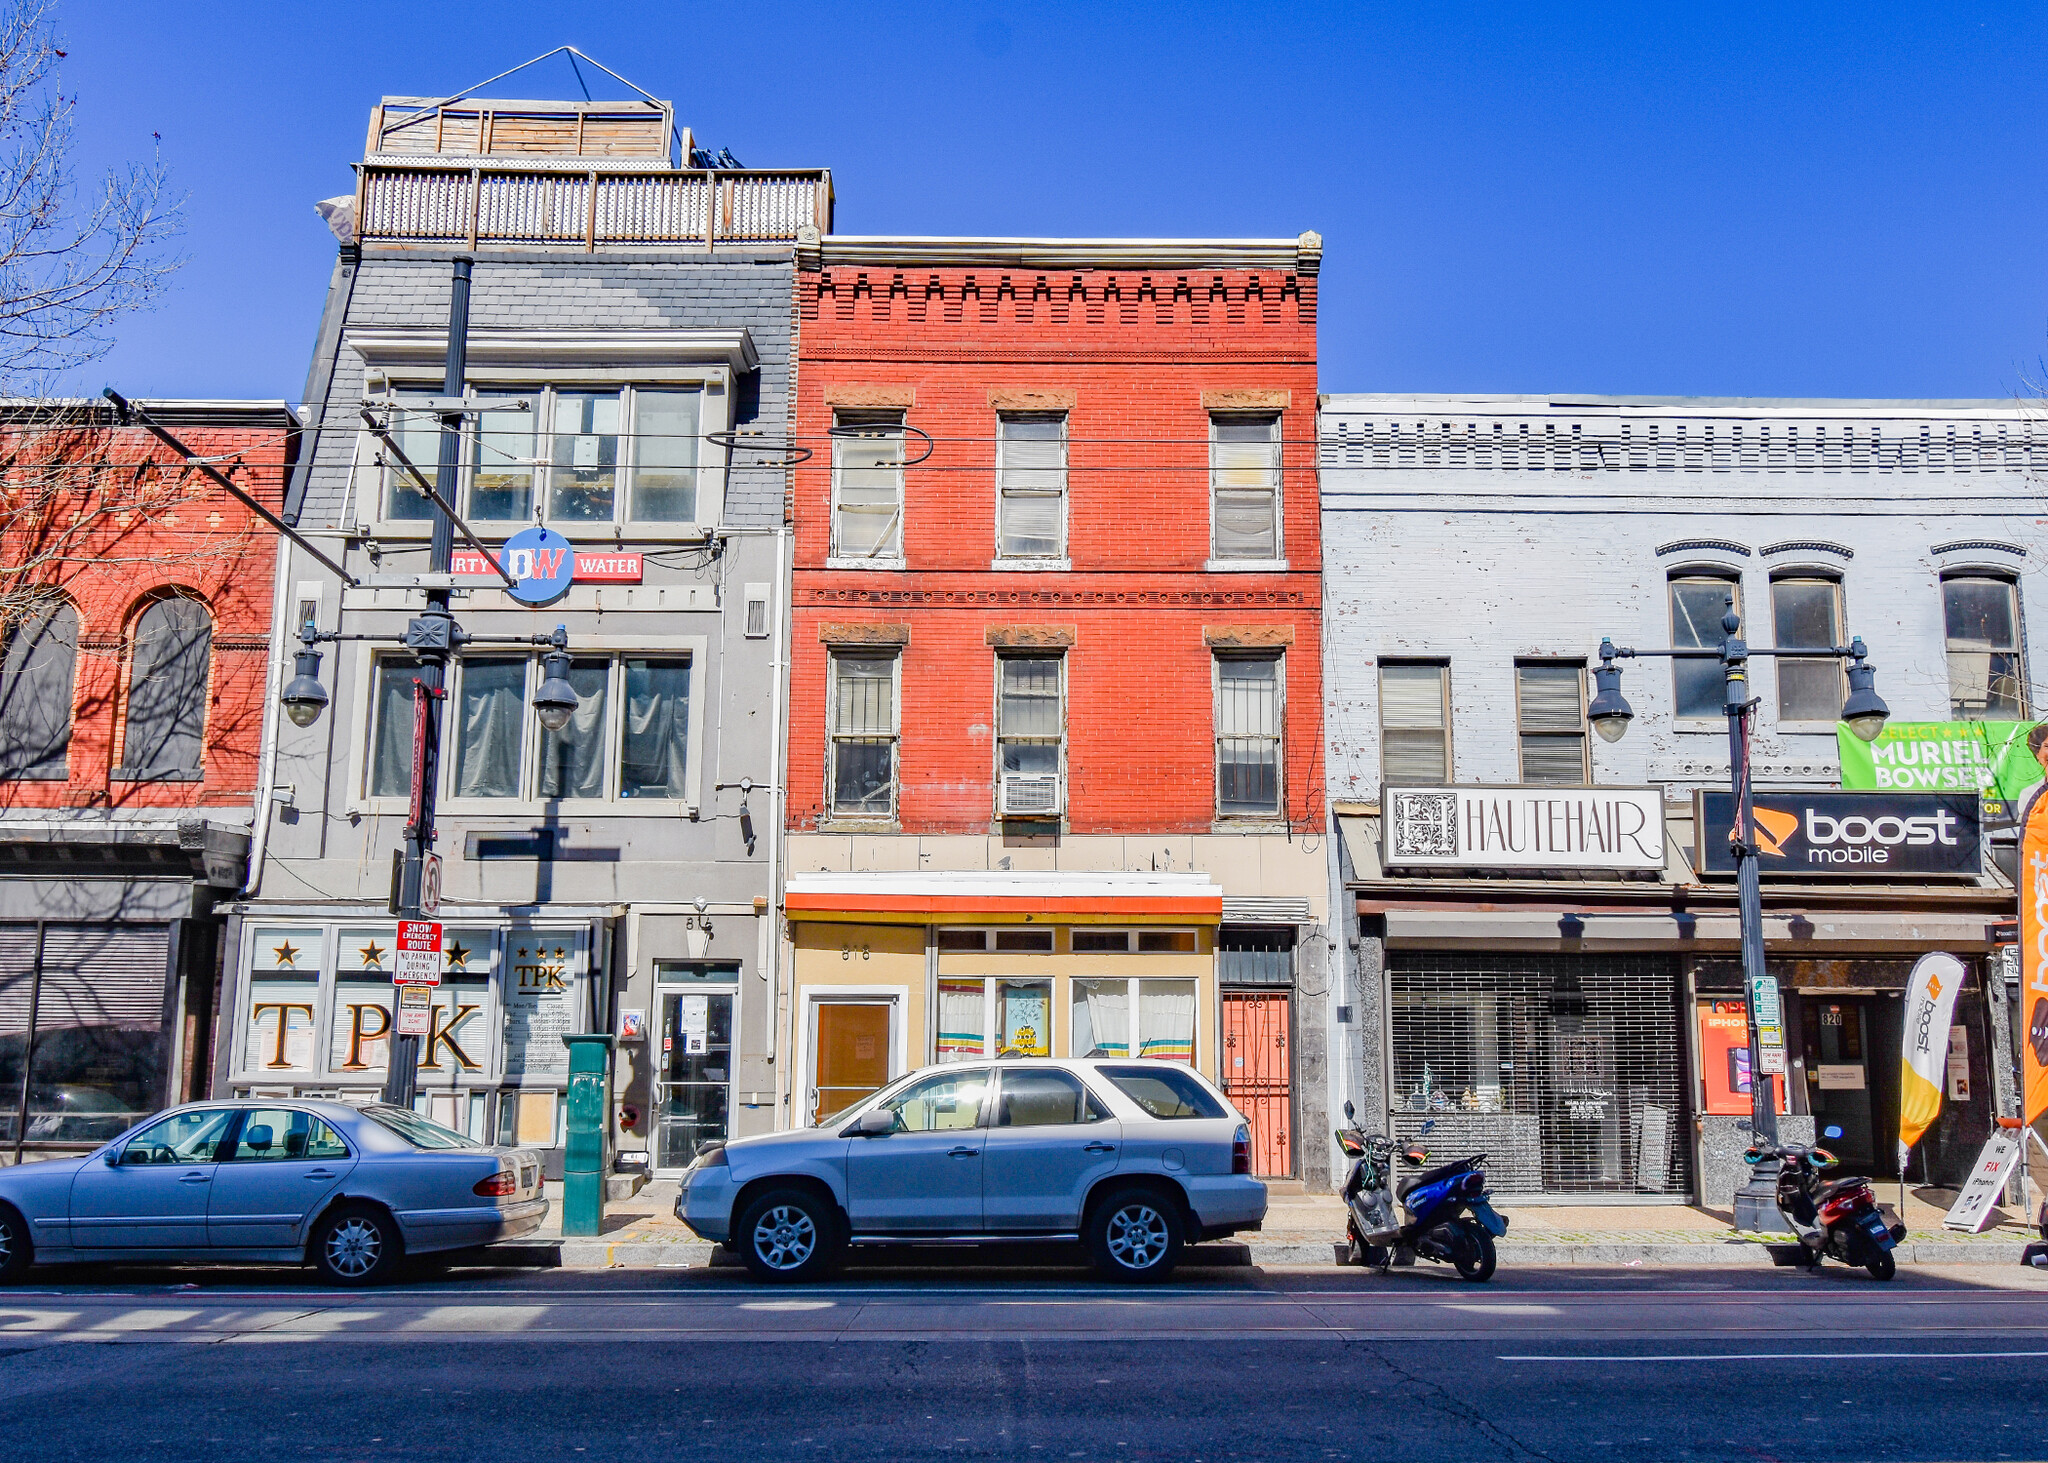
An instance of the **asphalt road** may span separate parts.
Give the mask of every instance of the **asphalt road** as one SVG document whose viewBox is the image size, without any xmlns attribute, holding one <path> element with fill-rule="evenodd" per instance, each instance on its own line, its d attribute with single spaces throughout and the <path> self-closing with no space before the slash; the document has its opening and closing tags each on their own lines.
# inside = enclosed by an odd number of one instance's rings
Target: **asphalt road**
<svg viewBox="0 0 2048 1463">
<path fill-rule="evenodd" d="M 1078 1272 L 891 1271 L 812 1288 L 767 1288 L 708 1271 L 453 1273 L 366 1294 L 320 1289 L 296 1271 L 44 1271 L 0 1297 L 0 1456 L 12 1463 L 62 1459 L 636 1459 L 1366 1460 L 1388 1463 L 1475 1459 L 2036 1459 L 2048 1457 L 2048 1277 L 2011 1267 L 1903 1270 L 1889 1287 L 1850 1271 L 1525 1269 L 1474 1287 L 1432 1268 L 1383 1277 L 1346 1271 L 1218 1272 L 1147 1290 L 1102 1287 Z"/>
</svg>

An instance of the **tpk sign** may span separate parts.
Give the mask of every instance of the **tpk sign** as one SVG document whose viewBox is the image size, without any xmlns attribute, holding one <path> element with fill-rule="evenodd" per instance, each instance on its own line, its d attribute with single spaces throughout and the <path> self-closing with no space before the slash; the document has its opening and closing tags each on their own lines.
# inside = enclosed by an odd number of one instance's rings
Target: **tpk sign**
<svg viewBox="0 0 2048 1463">
<path fill-rule="evenodd" d="M 1816 793 L 1756 794 L 1754 801 L 1760 872 L 1767 876 L 1854 878 L 1874 881 L 1933 876 L 1975 876 L 1981 872 L 1980 798 L 1974 793 Z M 1729 841 L 1736 806 L 1732 792 L 1697 793 L 1698 868 L 1702 874 L 1733 874 L 1737 869 Z"/>
</svg>

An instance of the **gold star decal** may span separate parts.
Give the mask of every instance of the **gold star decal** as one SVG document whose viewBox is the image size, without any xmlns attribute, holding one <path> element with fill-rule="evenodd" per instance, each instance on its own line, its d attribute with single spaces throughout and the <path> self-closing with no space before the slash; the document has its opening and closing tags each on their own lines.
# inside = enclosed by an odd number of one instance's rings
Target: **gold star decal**
<svg viewBox="0 0 2048 1463">
<path fill-rule="evenodd" d="M 364 966 L 370 968 L 381 968 L 387 953 L 373 941 L 358 950 Z"/>
<path fill-rule="evenodd" d="M 557 946 L 554 952 L 554 958 L 560 960 L 566 958 L 566 951 L 562 946 Z"/>
<path fill-rule="evenodd" d="M 447 948 L 445 953 L 446 965 L 449 970 L 467 970 L 469 960 L 474 952 L 461 944 L 458 940 Z"/>
<path fill-rule="evenodd" d="M 301 951 L 287 940 L 274 948 L 273 955 L 278 966 L 296 968 L 296 962 Z"/>
</svg>

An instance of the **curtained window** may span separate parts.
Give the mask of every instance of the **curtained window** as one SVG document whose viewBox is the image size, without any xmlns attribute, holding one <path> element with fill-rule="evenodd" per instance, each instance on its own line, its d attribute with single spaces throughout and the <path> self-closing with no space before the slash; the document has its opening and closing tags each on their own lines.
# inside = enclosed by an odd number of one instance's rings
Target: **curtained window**
<svg viewBox="0 0 2048 1463">
<path fill-rule="evenodd" d="M 1219 559 L 1276 560 L 1280 555 L 1281 449 L 1279 416 L 1217 416 L 1211 422 L 1211 469 L 1214 533 L 1214 556 Z"/>
<path fill-rule="evenodd" d="M 389 658 L 377 662 L 372 694 L 374 724 L 368 794 L 377 797 L 407 797 L 410 793 L 414 723 L 414 680 L 420 673 L 419 667 L 409 660 Z"/>
<path fill-rule="evenodd" d="M 1449 666 L 1442 664 L 1382 663 L 1380 669 L 1381 754 L 1383 780 L 1389 784 L 1442 785 L 1450 780 Z"/>
<path fill-rule="evenodd" d="M 1067 482 L 1066 418 L 1063 414 L 1002 416 L 998 433 L 998 555 L 1005 557 L 1057 558 L 1064 554 L 1064 499 Z"/>
<path fill-rule="evenodd" d="M 454 714 L 455 759 L 452 795 L 461 798 L 507 798 L 519 796 L 521 759 L 526 712 L 527 659 L 463 659 Z"/>
<path fill-rule="evenodd" d="M 621 763 L 621 797 L 679 799 L 686 796 L 691 662 L 686 658 L 668 659 L 628 659 L 625 663 L 626 702 Z"/>
<path fill-rule="evenodd" d="M 539 797 L 543 799 L 603 799 L 606 789 L 605 733 L 608 717 L 609 659 L 574 660 L 569 679 L 580 704 L 560 732 L 541 730 Z"/>
<path fill-rule="evenodd" d="M 0 653 L 0 779 L 63 780 L 68 777 L 68 746 L 71 733 L 78 623 L 76 609 L 62 601 L 21 621 L 4 639 L 4 653 Z"/>
<path fill-rule="evenodd" d="M 133 778 L 196 778 L 201 775 L 211 653 L 212 621 L 204 605 L 189 598 L 167 598 L 152 603 L 136 623 L 122 765 L 115 775 Z"/>
</svg>

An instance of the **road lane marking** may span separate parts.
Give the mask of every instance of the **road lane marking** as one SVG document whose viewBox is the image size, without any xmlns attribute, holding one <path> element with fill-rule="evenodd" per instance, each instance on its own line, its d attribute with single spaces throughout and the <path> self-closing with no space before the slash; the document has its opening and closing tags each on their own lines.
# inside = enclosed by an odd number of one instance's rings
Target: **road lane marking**
<svg viewBox="0 0 2048 1463">
<path fill-rule="evenodd" d="M 1733 1361 L 1737 1362 L 1799 1360 L 1843 1361 L 1908 1359 L 1915 1360 L 2048 1358 L 2048 1351 L 1946 1351 L 1886 1352 L 1857 1351 L 1851 1352 L 1753 1353 L 1629 1355 L 1499 1355 L 1496 1359 L 1503 1362 L 1576 1363 L 1651 1363 Z"/>
</svg>

